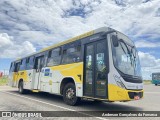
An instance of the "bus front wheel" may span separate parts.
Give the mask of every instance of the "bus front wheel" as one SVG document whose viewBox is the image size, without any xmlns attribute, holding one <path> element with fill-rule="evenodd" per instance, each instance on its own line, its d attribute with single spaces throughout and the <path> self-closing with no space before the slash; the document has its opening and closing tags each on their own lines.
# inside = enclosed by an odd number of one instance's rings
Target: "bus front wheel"
<svg viewBox="0 0 160 120">
<path fill-rule="evenodd" d="M 63 99 L 65 103 L 72 106 L 76 105 L 80 102 L 80 98 L 78 97 L 76 97 L 76 89 L 74 84 L 72 83 L 67 83 L 69 84 L 65 85 L 63 92 Z"/>
<path fill-rule="evenodd" d="M 157 86 L 157 84 L 154 85 Z"/>
</svg>

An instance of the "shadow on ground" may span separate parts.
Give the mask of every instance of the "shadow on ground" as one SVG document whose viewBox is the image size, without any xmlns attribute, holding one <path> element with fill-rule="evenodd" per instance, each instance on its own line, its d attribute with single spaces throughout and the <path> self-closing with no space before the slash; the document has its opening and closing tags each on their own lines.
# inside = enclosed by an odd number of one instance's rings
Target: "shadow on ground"
<svg viewBox="0 0 160 120">
<path fill-rule="evenodd" d="M 98 102 L 83 100 L 81 102 L 78 106 L 74 107 L 75 106 L 70 106 L 66 105 L 63 101 L 63 97 L 58 95 L 54 95 L 49 93 L 44 92 L 34 93 L 30 92 L 28 93 L 23 95 L 23 96 L 35 98 L 39 100 L 43 100 L 44 102 L 44 100 L 52 104 L 55 104 L 56 102 L 56 105 L 64 106 L 65 107 L 74 109 L 80 111 L 143 111 L 143 108 L 139 107 L 132 106 L 124 103 L 125 104 L 118 102 L 111 102 L 113 103 L 105 102 Z M 16 94 L 20 94 L 16 91 L 9 91 Z"/>
</svg>

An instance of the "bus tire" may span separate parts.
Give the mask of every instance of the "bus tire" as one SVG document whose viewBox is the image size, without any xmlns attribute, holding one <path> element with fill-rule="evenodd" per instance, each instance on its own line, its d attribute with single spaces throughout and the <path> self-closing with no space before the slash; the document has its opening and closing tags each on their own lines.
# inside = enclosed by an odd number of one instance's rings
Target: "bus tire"
<svg viewBox="0 0 160 120">
<path fill-rule="evenodd" d="M 157 84 L 154 85 L 157 86 Z"/>
<path fill-rule="evenodd" d="M 79 104 L 80 100 L 80 98 L 78 97 L 76 97 L 76 89 L 74 84 L 73 83 L 69 83 L 65 85 L 63 92 L 63 99 L 65 103 L 72 106 L 77 105 Z"/>
<path fill-rule="evenodd" d="M 18 90 L 20 94 L 25 94 L 26 92 L 26 91 L 23 87 L 23 81 L 20 81 Z"/>
</svg>

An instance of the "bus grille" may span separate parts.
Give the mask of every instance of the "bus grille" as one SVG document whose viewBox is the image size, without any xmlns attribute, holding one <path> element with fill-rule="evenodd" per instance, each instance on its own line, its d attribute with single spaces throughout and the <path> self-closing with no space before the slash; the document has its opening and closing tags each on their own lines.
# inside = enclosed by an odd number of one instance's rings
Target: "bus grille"
<svg viewBox="0 0 160 120">
<path fill-rule="evenodd" d="M 134 96 L 139 96 L 141 99 L 143 96 L 143 92 L 128 92 L 128 94 L 130 98 L 130 99 L 134 99 Z"/>
</svg>

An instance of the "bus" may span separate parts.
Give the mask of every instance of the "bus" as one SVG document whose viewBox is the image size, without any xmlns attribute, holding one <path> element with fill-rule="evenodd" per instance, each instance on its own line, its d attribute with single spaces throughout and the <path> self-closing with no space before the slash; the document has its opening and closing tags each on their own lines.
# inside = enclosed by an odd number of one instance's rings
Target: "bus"
<svg viewBox="0 0 160 120">
<path fill-rule="evenodd" d="M 152 73 L 152 84 L 156 84 L 154 85 L 158 86 L 156 85 L 160 84 L 160 73 Z"/>
<path fill-rule="evenodd" d="M 89 99 L 97 101 L 106 101 L 110 102 L 119 101 L 125 101 L 138 100 L 143 98 L 143 85 L 141 73 L 141 68 L 138 53 L 134 43 L 125 35 L 118 31 L 108 27 L 103 27 L 88 32 L 65 41 L 40 50 L 40 51 L 16 60 L 11 63 L 10 70 L 10 86 L 18 88 L 19 93 L 24 94 L 29 90 L 33 92 L 46 92 L 63 96 L 64 102 L 69 105 L 75 105 L 79 103 L 81 99 Z"/>
</svg>

